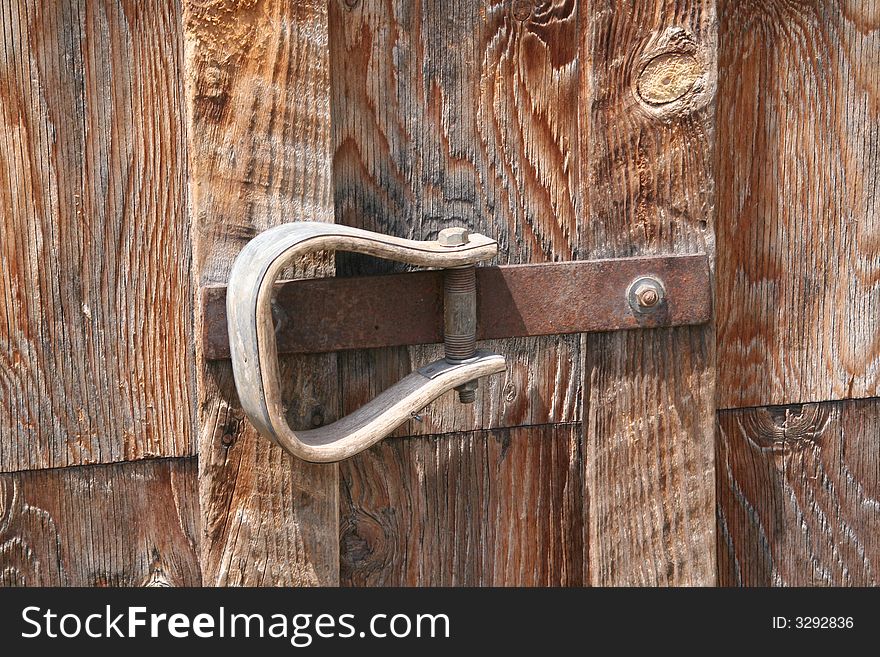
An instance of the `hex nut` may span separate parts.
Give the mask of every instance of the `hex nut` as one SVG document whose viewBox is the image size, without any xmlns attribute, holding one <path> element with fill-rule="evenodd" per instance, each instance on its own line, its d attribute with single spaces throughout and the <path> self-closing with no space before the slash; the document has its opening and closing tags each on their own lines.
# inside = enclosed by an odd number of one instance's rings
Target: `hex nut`
<svg viewBox="0 0 880 657">
<path fill-rule="evenodd" d="M 642 314 L 652 312 L 662 305 L 665 299 L 666 294 L 664 285 L 661 280 L 653 276 L 642 276 L 631 283 L 627 292 L 627 297 L 630 307 L 634 312 Z"/>
<path fill-rule="evenodd" d="M 442 230 L 439 232 L 437 240 L 440 245 L 446 247 L 453 247 L 462 246 L 468 243 L 469 239 L 469 232 L 467 228 L 461 227 L 451 227 Z"/>
<path fill-rule="evenodd" d="M 648 308 L 654 307 L 660 301 L 660 295 L 655 287 L 648 285 L 642 285 L 635 290 L 635 295 L 638 302 L 641 307 Z"/>
</svg>

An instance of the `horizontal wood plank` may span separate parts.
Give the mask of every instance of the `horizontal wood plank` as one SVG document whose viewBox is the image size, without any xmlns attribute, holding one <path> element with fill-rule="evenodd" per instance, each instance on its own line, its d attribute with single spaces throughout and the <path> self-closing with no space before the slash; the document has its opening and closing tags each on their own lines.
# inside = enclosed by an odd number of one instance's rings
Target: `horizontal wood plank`
<svg viewBox="0 0 880 657">
<path fill-rule="evenodd" d="M 863 586 L 880 584 L 880 399 L 722 411 L 718 417 L 717 455 L 719 580 L 722 585 L 769 586 Z"/>
<path fill-rule="evenodd" d="M 0 586 L 199 586 L 201 581 L 198 560 L 198 491 L 196 458 L 148 460 L 139 462 L 4 474 L 0 476 Z"/>
<path fill-rule="evenodd" d="M 565 424 L 387 440 L 355 459 L 340 463 L 341 537 L 341 583 L 345 585 L 394 586 L 537 586 L 582 585 L 586 582 L 584 466 L 579 442 L 580 424 Z"/>
</svg>

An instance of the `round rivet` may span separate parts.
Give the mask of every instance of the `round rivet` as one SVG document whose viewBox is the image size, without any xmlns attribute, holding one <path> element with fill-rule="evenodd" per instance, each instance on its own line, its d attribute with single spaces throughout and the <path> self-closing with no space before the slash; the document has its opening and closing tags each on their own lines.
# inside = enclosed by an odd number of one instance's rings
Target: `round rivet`
<svg viewBox="0 0 880 657">
<path fill-rule="evenodd" d="M 512 4 L 512 13 L 515 19 L 522 22 L 528 19 L 532 14 L 534 4 L 533 0 L 515 0 Z"/>
</svg>

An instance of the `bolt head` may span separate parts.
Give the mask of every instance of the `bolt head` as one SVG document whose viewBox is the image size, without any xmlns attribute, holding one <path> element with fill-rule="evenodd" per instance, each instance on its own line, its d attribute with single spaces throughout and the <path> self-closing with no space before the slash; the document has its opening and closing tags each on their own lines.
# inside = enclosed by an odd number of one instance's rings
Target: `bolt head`
<svg viewBox="0 0 880 657">
<path fill-rule="evenodd" d="M 627 296 L 631 307 L 636 313 L 645 313 L 653 311 L 661 305 L 665 297 L 665 289 L 662 282 L 658 279 L 652 276 L 645 276 L 637 279 L 630 285 Z"/>
<path fill-rule="evenodd" d="M 469 239 L 469 232 L 467 228 L 461 227 L 452 227 L 441 230 L 439 233 L 437 241 L 441 246 L 448 247 L 453 247 L 462 246 L 468 243 Z"/>
</svg>

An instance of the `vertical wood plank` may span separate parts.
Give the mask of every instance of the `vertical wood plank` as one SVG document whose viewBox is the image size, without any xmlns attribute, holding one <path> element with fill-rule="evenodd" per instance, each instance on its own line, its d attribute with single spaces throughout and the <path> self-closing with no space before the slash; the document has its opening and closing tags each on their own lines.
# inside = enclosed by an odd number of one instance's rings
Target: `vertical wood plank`
<svg viewBox="0 0 880 657">
<path fill-rule="evenodd" d="M 721 42 L 717 166 L 719 189 L 718 271 L 719 363 L 718 405 L 723 408 L 880 396 L 880 196 L 880 9 L 876 2 L 841 1 L 723 0 L 719 4 Z"/>
<path fill-rule="evenodd" d="M 16 0 L 0 4 L 0 236 L 0 472 L 195 453 L 192 432 L 190 254 L 186 202 L 185 138 L 180 10 L 175 1 L 69 0 L 51 2 Z"/>
<path fill-rule="evenodd" d="M 501 263 L 538 262 L 573 259 L 580 226 L 575 210 L 577 189 L 578 23 L 575 3 L 558 0 L 546 3 L 494 1 L 358 2 L 330 1 L 335 209 L 338 222 L 401 236 L 428 239 L 448 225 L 463 225 L 499 239 Z M 485 493 L 483 477 L 452 474 L 487 461 L 485 437 L 462 440 L 453 434 L 384 445 L 341 465 L 343 484 L 342 513 L 347 517 L 342 548 L 344 580 L 351 583 L 557 583 L 582 581 L 582 541 L 571 534 L 536 535 L 529 551 L 551 540 L 572 541 L 545 558 L 537 558 L 534 574 L 521 562 L 514 571 L 496 570 L 487 560 L 527 539 L 513 514 L 482 520 L 477 506 L 438 507 L 445 486 L 453 484 L 462 500 L 510 496 L 566 480 L 572 462 L 565 458 L 540 460 L 542 469 L 528 469 L 520 488 L 498 473 L 498 492 Z M 430 404 L 420 419 L 403 427 L 397 435 L 430 434 L 516 425 L 579 421 L 581 406 L 581 357 L 579 336 L 504 341 L 485 345 L 509 357 L 509 372 L 481 385 L 476 404 L 463 407 L 452 393 Z M 341 354 L 339 360 L 343 412 L 349 412 L 440 352 L 434 346 Z M 406 484 L 431 453 L 432 486 L 441 486 L 417 503 L 405 497 Z M 339 257 L 336 266 L 341 275 L 393 270 L 396 266 L 356 257 Z M 381 529 L 369 529 L 369 521 L 393 507 L 395 519 Z M 516 431 L 516 442 L 542 441 L 543 432 Z M 430 537 L 432 545 L 407 549 L 410 535 Z M 570 559 L 563 575 L 549 575 L 546 566 Z M 478 546 L 486 539 L 493 542 L 484 553 Z M 403 535 L 385 537 L 392 526 Z M 438 527 L 421 527 L 427 519 Z M 456 533 L 441 531 L 452 524 Z"/>
<path fill-rule="evenodd" d="M 531 3 L 448 1 L 374 3 L 333 0 L 330 6 L 334 120 L 333 125 L 335 203 L 338 222 L 405 237 L 429 239 L 449 225 L 462 225 L 499 239 L 499 264 L 571 260 L 579 226 L 575 215 L 577 123 L 576 13 L 570 2 Z M 509 358 L 507 377 L 496 377 L 482 384 L 476 405 L 462 406 L 451 393 L 429 405 L 420 422 L 407 423 L 396 435 L 436 434 L 451 431 L 579 420 L 580 406 L 579 338 L 571 336 L 486 343 Z M 350 411 L 413 369 L 437 357 L 437 346 L 340 355 L 344 411 Z M 400 266 L 359 257 L 343 257 L 338 262 L 339 274 L 362 274 L 393 270 Z"/>
<path fill-rule="evenodd" d="M 196 458 L 152 460 L 130 463 L 25 472 L 0 475 L 0 586 L 198 586 L 201 582 L 198 561 L 198 495 Z"/>
<path fill-rule="evenodd" d="M 653 253 L 713 253 L 714 185 L 712 174 L 716 72 L 716 27 L 714 2 L 695 0 L 643 3 L 609 0 L 581 4 L 581 214 L 584 227 L 578 257 L 616 257 Z M 716 580 L 713 457 L 714 401 L 714 327 L 696 327 L 589 335 L 584 338 L 585 364 L 584 412 L 586 484 L 590 500 L 589 518 L 590 576 L 593 585 L 712 585 Z"/>
<path fill-rule="evenodd" d="M 864 586 L 880 584 L 880 403 L 877 399 L 723 411 L 719 413 L 717 453 L 719 536 L 719 578 L 723 585 L 770 586 Z"/>
<path fill-rule="evenodd" d="M 185 5 L 186 58 L 195 278 L 201 284 L 225 282 L 234 258 L 249 238 L 272 225 L 298 220 L 331 221 L 329 75 L 326 4 L 318 0 L 291 3 L 274 0 L 251 2 L 189 0 Z M 313 465 L 294 459 L 253 431 L 237 405 L 230 363 L 205 363 L 198 347 L 200 494 L 204 526 L 202 573 L 206 585 L 329 585 L 338 582 L 338 489 L 336 465 Z M 313 426 L 334 420 L 337 406 L 335 357 L 322 355 L 286 359 L 282 365 L 292 426 Z M 326 254 L 297 265 L 291 276 L 333 272 Z"/>
<path fill-rule="evenodd" d="M 573 586 L 585 584 L 583 460 L 580 445 L 580 424 L 560 424 L 537 427 L 502 429 L 385 441 L 360 458 L 344 463 L 341 472 L 341 578 L 343 585 L 392 586 Z"/>
</svg>

